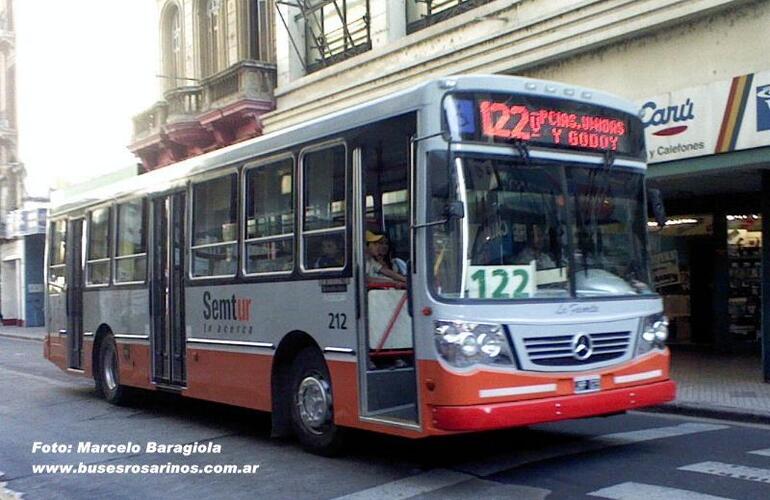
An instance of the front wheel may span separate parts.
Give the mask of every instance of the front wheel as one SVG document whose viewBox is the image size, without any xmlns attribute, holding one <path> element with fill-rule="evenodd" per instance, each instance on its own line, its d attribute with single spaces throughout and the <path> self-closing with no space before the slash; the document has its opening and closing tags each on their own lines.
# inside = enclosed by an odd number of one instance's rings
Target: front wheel
<svg viewBox="0 0 770 500">
<path fill-rule="evenodd" d="M 334 422 L 331 379 L 323 357 L 315 349 L 307 348 L 300 352 L 292 364 L 291 388 L 292 402 L 291 414 L 292 426 L 300 442 L 307 450 L 321 455 L 330 456 L 337 454 L 341 449 L 343 442 L 343 431 Z"/>
<path fill-rule="evenodd" d="M 118 363 L 117 349 L 116 344 L 112 335 L 108 334 L 102 340 L 100 344 L 97 359 L 97 372 L 95 377 L 97 390 L 108 402 L 118 405 L 126 402 L 126 390 L 124 386 L 120 385 Z"/>
</svg>

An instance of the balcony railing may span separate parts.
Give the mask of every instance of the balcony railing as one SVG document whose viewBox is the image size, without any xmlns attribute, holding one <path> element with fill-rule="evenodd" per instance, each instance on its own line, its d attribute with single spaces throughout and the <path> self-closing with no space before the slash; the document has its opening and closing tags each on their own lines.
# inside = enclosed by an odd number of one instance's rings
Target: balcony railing
<svg viewBox="0 0 770 500">
<path fill-rule="evenodd" d="M 0 28 L 0 47 L 14 47 L 16 38 L 15 33 L 4 28 Z"/>
<path fill-rule="evenodd" d="M 276 74 L 275 65 L 246 59 L 221 72 L 201 81 L 199 85 L 179 87 L 168 91 L 164 94 L 165 101 L 161 101 L 142 113 L 134 117 L 134 141 L 159 133 L 163 125 L 186 120 L 193 120 L 211 110 L 221 108 L 239 100 L 246 99 L 273 101 L 276 82 Z"/>
<path fill-rule="evenodd" d="M 202 86 L 187 86 L 178 88 L 165 92 L 164 97 L 168 106 L 168 110 L 167 121 L 175 121 L 197 115 L 201 110 L 203 90 Z"/>
<path fill-rule="evenodd" d="M 164 102 L 157 102 L 149 109 L 137 115 L 133 118 L 134 126 L 134 133 L 135 139 L 141 139 L 158 131 L 162 125 L 166 123 L 166 119 L 168 111 L 168 104 Z"/>
<path fill-rule="evenodd" d="M 204 91 L 204 112 L 214 107 L 218 107 L 240 99 L 252 99 L 273 100 L 273 93 L 276 83 L 275 65 L 250 60 L 240 61 L 240 62 L 221 72 L 206 79 L 202 83 Z"/>
</svg>

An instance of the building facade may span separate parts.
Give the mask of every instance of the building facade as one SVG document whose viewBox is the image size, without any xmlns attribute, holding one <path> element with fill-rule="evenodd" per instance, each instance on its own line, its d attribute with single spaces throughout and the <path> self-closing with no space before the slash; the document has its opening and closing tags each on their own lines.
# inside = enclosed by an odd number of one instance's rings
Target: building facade
<svg viewBox="0 0 770 500">
<path fill-rule="evenodd" d="M 140 158 L 145 172 L 258 135 L 262 132 L 261 116 L 274 109 L 275 70 L 273 40 L 273 9 L 271 0 L 158 0 L 161 55 L 158 71 L 163 97 L 145 111 L 134 117 L 134 135 L 129 149 Z"/>
<path fill-rule="evenodd" d="M 641 0 L 630 2 L 622 0 L 301 0 L 278 3 L 276 13 L 276 110 L 262 116 L 265 133 L 300 124 L 307 119 L 338 110 L 414 85 L 428 78 L 465 73 L 501 73 L 548 79 L 609 91 L 637 102 L 643 113 L 647 135 L 650 185 L 662 189 L 671 218 L 665 229 L 652 229 L 651 243 L 655 277 L 672 321 L 672 342 L 720 352 L 763 352 L 763 377 L 770 381 L 770 319 L 770 279 L 770 246 L 761 243 L 770 237 L 770 38 L 770 2 L 751 0 Z"/>
<path fill-rule="evenodd" d="M 17 126 L 15 62 L 15 30 L 13 10 L 13 0 L 0 0 L 0 312 L 3 324 L 38 326 L 43 325 L 43 254 L 45 235 L 45 207 L 26 197 L 24 184 L 26 171 L 17 154 L 18 135 Z"/>
<path fill-rule="evenodd" d="M 4 224 L 6 214 L 21 207 L 23 203 L 25 170 L 18 158 L 17 151 L 18 138 L 16 106 L 15 71 L 15 31 L 12 0 L 0 0 L 0 217 Z"/>
</svg>

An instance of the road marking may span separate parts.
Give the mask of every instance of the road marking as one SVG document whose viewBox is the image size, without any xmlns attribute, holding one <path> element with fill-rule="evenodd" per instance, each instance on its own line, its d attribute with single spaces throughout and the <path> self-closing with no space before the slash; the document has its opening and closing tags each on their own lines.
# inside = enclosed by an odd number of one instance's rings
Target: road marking
<svg viewBox="0 0 770 500">
<path fill-rule="evenodd" d="M 645 429 L 634 431 L 623 432 L 604 435 L 597 437 L 597 440 L 610 443 L 625 444 L 629 444 L 666 438 L 688 435 L 697 433 L 721 430 L 729 428 L 729 426 L 725 425 L 689 422 L 675 426 Z"/>
<path fill-rule="evenodd" d="M 368 500 L 402 498 L 407 498 L 426 493 L 475 479 L 475 477 L 467 474 L 441 469 L 437 469 L 387 483 L 337 498 L 336 500 Z"/>
<path fill-rule="evenodd" d="M 750 451 L 747 453 L 763 456 L 770 457 L 770 448 L 766 449 L 765 449 Z"/>
<path fill-rule="evenodd" d="M 672 499 L 683 500 L 731 500 L 724 497 L 716 496 L 680 489 L 642 483 L 630 482 L 626 482 L 589 493 L 587 495 L 597 497 L 620 500 L 668 500 Z"/>
<path fill-rule="evenodd" d="M 679 470 L 697 472 L 731 478 L 764 483 L 770 483 L 770 470 L 726 463 L 725 462 L 703 462 L 680 467 Z"/>
<path fill-rule="evenodd" d="M 24 496 L 20 493 L 6 488 L 7 482 L 0 482 L 0 500 L 19 500 Z M 0 473 L 0 477 L 2 477 L 2 473 Z"/>
<path fill-rule="evenodd" d="M 59 386 L 57 387 L 71 388 L 76 387 L 77 383 L 73 379 L 72 383 L 60 381 L 46 377 L 6 368 L 0 366 L 0 373 L 5 373 L 14 376 L 18 376 L 52 385 Z"/>
<path fill-rule="evenodd" d="M 533 450 L 524 457 L 519 454 L 497 454 L 485 459 L 463 464 L 457 467 L 469 473 L 482 477 L 492 475 L 531 463 L 582 453 L 599 450 L 610 447 L 633 444 L 634 443 L 726 429 L 731 426 L 706 423 L 689 422 L 672 426 L 609 434 L 586 438 L 586 440 L 567 444 L 554 445 L 550 447 Z"/>
</svg>

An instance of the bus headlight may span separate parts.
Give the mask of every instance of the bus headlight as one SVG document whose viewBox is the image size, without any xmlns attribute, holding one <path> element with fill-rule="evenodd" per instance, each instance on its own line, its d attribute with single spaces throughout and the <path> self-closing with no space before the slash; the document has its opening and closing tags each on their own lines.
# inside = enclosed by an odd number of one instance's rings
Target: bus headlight
<svg viewBox="0 0 770 500">
<path fill-rule="evenodd" d="M 636 355 L 644 354 L 654 349 L 663 349 L 668 336 L 668 320 L 666 316 L 660 313 L 654 315 L 648 316 L 642 321 L 642 326 L 637 344 Z"/>
<path fill-rule="evenodd" d="M 465 367 L 477 364 L 502 365 L 513 365 L 511 351 L 502 326 L 497 324 L 488 324 L 457 321 L 436 321 L 434 338 L 436 350 L 441 357 L 451 365 L 457 367 Z"/>
</svg>

